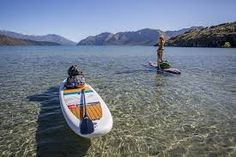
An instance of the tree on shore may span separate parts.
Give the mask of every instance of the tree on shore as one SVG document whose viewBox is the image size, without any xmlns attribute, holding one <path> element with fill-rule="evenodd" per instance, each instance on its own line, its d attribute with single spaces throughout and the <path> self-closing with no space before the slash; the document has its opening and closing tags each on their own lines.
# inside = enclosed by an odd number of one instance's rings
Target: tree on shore
<svg viewBox="0 0 236 157">
<path fill-rule="evenodd" d="M 225 42 L 223 46 L 225 48 L 230 48 L 231 46 L 230 42 Z"/>
</svg>

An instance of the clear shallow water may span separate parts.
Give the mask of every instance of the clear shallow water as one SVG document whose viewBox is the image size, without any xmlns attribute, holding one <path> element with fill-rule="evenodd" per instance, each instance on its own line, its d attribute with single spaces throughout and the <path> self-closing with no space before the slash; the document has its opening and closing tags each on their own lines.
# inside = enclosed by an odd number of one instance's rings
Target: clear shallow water
<svg viewBox="0 0 236 157">
<path fill-rule="evenodd" d="M 158 74 L 153 70 L 143 66 L 147 62 L 155 59 L 155 47 L 121 47 L 117 46 L 97 47 L 36 47 L 0 47 L 0 107 L 0 156 L 82 156 L 206 156 L 236 156 L 236 49 L 182 48 L 165 48 L 166 57 L 174 66 L 182 71 L 182 75 L 164 74 Z M 113 130 L 105 136 L 88 140 L 75 135 L 66 124 L 59 105 L 58 90 L 59 83 L 67 76 L 66 71 L 71 64 L 79 64 L 86 74 L 87 82 L 92 85 L 106 102 L 113 116 L 114 124 Z"/>
</svg>

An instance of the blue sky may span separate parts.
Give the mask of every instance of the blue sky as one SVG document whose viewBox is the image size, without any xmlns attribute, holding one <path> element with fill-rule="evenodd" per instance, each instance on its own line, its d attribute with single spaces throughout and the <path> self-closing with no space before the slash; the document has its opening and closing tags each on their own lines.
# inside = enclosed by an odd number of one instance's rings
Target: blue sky
<svg viewBox="0 0 236 157">
<path fill-rule="evenodd" d="M 236 21 L 236 13 L 235 8 L 236 4 L 236 0 L 0 0 L 0 29 L 13 31 L 26 34 L 44 35 L 47 34 L 58 34 L 77 42 L 82 39 L 90 35 L 95 35 L 104 32 L 112 32 L 114 33 L 122 31 L 134 31 L 145 28 L 151 28 L 165 30 L 176 30 L 192 26 L 208 26 L 228 22 Z"/>
</svg>

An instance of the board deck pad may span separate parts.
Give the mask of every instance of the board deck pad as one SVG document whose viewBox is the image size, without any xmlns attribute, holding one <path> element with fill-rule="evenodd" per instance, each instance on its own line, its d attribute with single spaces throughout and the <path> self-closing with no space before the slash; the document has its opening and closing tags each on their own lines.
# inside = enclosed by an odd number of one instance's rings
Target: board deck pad
<svg viewBox="0 0 236 157">
<path fill-rule="evenodd" d="M 98 97 L 90 87 L 91 86 L 84 85 L 86 86 L 72 89 L 64 89 L 64 99 L 67 106 L 70 110 L 74 116 L 75 116 L 79 119 L 82 119 L 84 114 L 84 108 L 82 102 L 83 104 L 81 97 L 81 92 L 84 88 L 85 97 L 86 101 L 86 108 L 88 117 L 92 120 L 99 120 L 102 116 L 102 111 L 101 104 L 98 98 Z"/>
<path fill-rule="evenodd" d="M 92 120 L 99 120 L 102 116 L 102 110 L 101 106 L 99 102 L 95 102 L 95 103 L 90 104 L 86 107 L 87 111 L 87 113 L 88 117 Z M 84 114 L 83 115 L 84 110 L 82 105 L 78 106 L 80 105 L 69 105 L 68 107 L 73 114 L 79 119 L 82 119 Z"/>
<path fill-rule="evenodd" d="M 90 86 L 86 86 L 84 87 L 80 88 L 82 87 L 78 88 L 68 89 L 64 89 L 64 95 L 75 94 L 76 94 L 80 93 L 82 89 L 84 89 L 86 93 L 87 92 L 92 90 L 88 87 Z"/>
</svg>

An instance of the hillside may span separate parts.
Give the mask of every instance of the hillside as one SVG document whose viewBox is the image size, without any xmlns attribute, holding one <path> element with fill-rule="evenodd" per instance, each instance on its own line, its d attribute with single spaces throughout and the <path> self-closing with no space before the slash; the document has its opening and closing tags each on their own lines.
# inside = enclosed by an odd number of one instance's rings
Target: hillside
<svg viewBox="0 0 236 157">
<path fill-rule="evenodd" d="M 174 37 L 173 37 L 167 41 L 167 46 L 189 47 L 236 47 L 236 22 L 231 22 L 233 23 L 226 23 L 197 30 L 193 30 L 185 33 L 181 35 Z"/>
<path fill-rule="evenodd" d="M 80 41 L 77 45 L 153 45 L 157 43 L 157 40 L 162 33 L 164 35 L 166 39 L 168 39 L 174 36 L 176 36 L 185 32 L 199 27 L 190 27 L 192 28 L 187 28 L 176 31 L 166 31 L 166 32 L 156 29 L 148 29 L 148 28 L 136 31 L 124 32 L 120 32 L 115 34 L 107 32 L 94 36 L 90 36 Z"/>
<path fill-rule="evenodd" d="M 0 35 L 0 46 L 7 45 L 12 46 L 23 45 L 27 46 L 25 45 L 49 45 L 47 46 L 54 45 L 59 45 L 61 44 L 50 42 L 40 41 L 36 41 L 30 40 L 20 39 L 9 37 L 4 35 Z"/>
<path fill-rule="evenodd" d="M 51 42 L 60 44 L 61 45 L 76 45 L 76 43 L 72 41 L 61 36 L 55 34 L 41 35 L 26 35 L 19 33 L 8 31 L 1 31 L 0 29 L 0 34 L 3 35 L 10 37 L 19 39 L 23 39 L 37 41 Z"/>
</svg>

